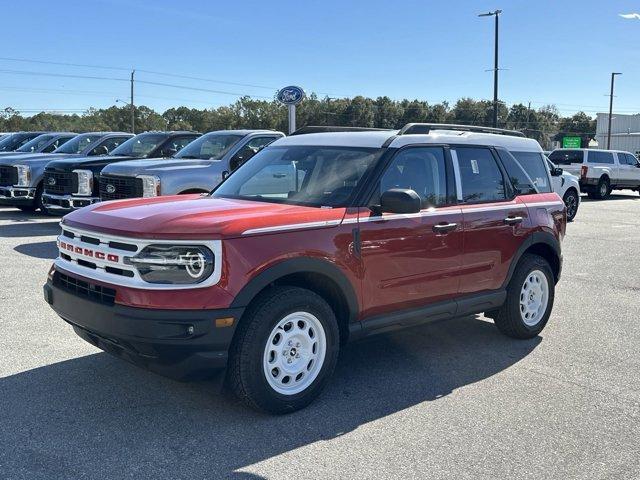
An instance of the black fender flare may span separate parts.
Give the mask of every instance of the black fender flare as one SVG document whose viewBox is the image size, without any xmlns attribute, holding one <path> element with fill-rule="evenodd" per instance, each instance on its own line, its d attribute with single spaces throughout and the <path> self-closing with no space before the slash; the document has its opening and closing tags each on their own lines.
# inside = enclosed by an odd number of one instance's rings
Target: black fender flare
<svg viewBox="0 0 640 480">
<path fill-rule="evenodd" d="M 556 283 L 559 279 L 562 256 L 560 243 L 554 235 L 548 232 L 541 231 L 537 231 L 529 235 L 516 251 L 512 260 L 505 280 L 501 288 L 507 288 L 517 265 L 526 250 L 537 244 L 543 244 L 549 247 L 555 254 L 559 262 L 560 268 L 557 274 Z"/>
<path fill-rule="evenodd" d="M 326 260 L 307 257 L 299 257 L 281 261 L 269 267 L 251 279 L 236 296 L 229 308 L 242 308 L 248 306 L 258 293 L 270 284 L 285 276 L 298 273 L 315 273 L 323 275 L 334 281 L 344 295 L 349 313 L 349 323 L 357 318 L 359 309 L 357 297 L 353 286 L 344 273 L 334 264 Z"/>
</svg>

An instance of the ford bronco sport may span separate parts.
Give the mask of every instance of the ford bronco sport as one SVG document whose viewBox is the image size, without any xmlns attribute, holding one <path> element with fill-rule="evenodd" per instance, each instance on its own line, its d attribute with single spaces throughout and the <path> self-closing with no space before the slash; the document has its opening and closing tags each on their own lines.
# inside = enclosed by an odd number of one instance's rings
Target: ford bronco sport
<svg viewBox="0 0 640 480">
<path fill-rule="evenodd" d="M 291 412 L 310 403 L 326 385 L 347 341 L 401 327 L 484 312 L 505 335 L 523 340 L 538 335 L 549 320 L 562 265 L 561 244 L 566 228 L 565 206 L 559 196 L 551 191 L 549 178 L 536 186 L 509 151 L 540 151 L 538 143 L 512 132 L 478 128 L 412 124 L 398 131 L 317 133 L 281 138 L 262 150 L 219 185 L 211 194 L 133 199 L 94 204 L 64 216 L 58 254 L 43 291 L 46 301 L 86 341 L 129 361 L 174 378 L 187 379 L 209 374 L 216 368 L 226 368 L 227 385 L 250 406 L 273 413 Z"/>
</svg>

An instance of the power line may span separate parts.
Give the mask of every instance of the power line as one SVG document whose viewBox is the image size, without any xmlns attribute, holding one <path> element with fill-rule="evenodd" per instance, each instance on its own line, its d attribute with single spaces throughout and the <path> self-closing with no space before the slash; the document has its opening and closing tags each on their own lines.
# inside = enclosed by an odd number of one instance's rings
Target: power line
<svg viewBox="0 0 640 480">
<path fill-rule="evenodd" d="M 84 68 L 90 68 L 110 70 L 114 70 L 127 71 L 131 70 L 130 68 L 107 66 L 72 63 L 59 62 L 43 60 L 26 59 L 22 58 L 4 57 L 0 57 L 0 60 L 20 62 L 27 63 L 46 64 L 50 65 L 67 66 L 77 67 Z"/>
<path fill-rule="evenodd" d="M 45 72 L 40 72 L 17 70 L 10 70 L 0 69 L 0 73 L 23 75 L 42 76 L 58 77 L 67 78 L 90 79 L 97 80 L 120 81 L 128 82 L 130 80 L 128 79 L 113 77 L 105 77 L 95 76 L 81 75 L 65 74 Z"/>
</svg>

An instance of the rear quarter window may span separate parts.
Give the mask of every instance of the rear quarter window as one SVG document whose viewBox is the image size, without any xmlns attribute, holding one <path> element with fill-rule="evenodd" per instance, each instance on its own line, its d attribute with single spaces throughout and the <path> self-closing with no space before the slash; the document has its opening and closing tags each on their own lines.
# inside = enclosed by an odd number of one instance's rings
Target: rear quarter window
<svg viewBox="0 0 640 480">
<path fill-rule="evenodd" d="M 543 154 L 539 152 L 511 152 L 511 153 L 522 169 L 525 171 L 529 181 L 532 182 L 539 193 L 549 193 L 552 191 L 548 174 L 546 162 Z M 507 169 L 510 177 L 512 176 L 511 172 Z M 524 194 L 525 192 L 520 193 Z"/>
<path fill-rule="evenodd" d="M 589 151 L 588 156 L 588 163 L 607 164 L 614 164 L 614 158 L 612 152 L 606 152 L 594 150 L 593 151 Z"/>
</svg>

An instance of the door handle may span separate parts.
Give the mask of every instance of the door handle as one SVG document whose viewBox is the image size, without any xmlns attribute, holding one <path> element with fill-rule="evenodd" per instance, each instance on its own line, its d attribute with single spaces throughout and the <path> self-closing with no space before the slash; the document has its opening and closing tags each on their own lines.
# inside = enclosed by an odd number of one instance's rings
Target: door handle
<svg viewBox="0 0 640 480">
<path fill-rule="evenodd" d="M 432 228 L 435 233 L 448 233 L 451 231 L 455 230 L 457 227 L 457 223 L 441 223 L 433 226 Z"/>
<path fill-rule="evenodd" d="M 509 216 L 504 219 L 504 223 L 508 225 L 514 225 L 522 223 L 523 219 L 523 217 L 517 216 Z"/>
</svg>

